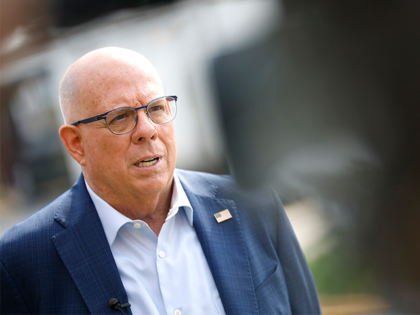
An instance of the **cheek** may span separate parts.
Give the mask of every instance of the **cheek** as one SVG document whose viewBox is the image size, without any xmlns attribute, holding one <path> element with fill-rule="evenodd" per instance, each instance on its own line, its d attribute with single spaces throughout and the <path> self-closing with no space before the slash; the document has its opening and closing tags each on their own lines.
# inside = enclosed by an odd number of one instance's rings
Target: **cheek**
<svg viewBox="0 0 420 315">
<path fill-rule="evenodd" d="M 176 162 L 177 149 L 176 148 L 176 139 L 172 123 L 171 122 L 171 126 L 167 126 L 170 127 L 164 131 L 166 131 L 164 134 L 165 144 L 167 149 L 168 155 L 168 160 L 171 164 L 175 164 Z"/>
<path fill-rule="evenodd" d="M 88 163 L 91 163 L 90 168 L 98 170 L 99 172 L 110 171 L 112 172 L 116 170 L 118 166 L 123 165 L 124 161 L 124 156 L 123 152 L 125 152 L 123 147 L 121 147 L 121 142 L 113 141 L 117 139 L 108 138 L 104 137 L 96 141 L 92 141 L 89 145 L 89 151 L 86 152 L 86 156 Z"/>
<path fill-rule="evenodd" d="M 173 164 L 175 165 L 176 161 L 177 153 L 176 140 L 174 139 L 172 143 L 171 141 L 171 145 L 169 151 L 170 157 Z"/>
</svg>

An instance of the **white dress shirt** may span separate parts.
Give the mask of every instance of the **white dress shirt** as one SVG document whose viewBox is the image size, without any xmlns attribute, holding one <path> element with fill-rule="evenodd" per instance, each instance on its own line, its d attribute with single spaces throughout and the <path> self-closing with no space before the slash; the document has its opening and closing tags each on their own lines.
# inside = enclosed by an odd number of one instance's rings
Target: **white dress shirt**
<svg viewBox="0 0 420 315">
<path fill-rule="evenodd" d="M 92 191 L 85 180 L 86 186 L 98 213 L 118 269 L 134 315 L 141 314 L 181 315 L 194 314 L 225 314 L 213 277 L 193 226 L 193 210 L 190 203 L 176 174 L 174 174 L 174 180 L 171 207 L 158 237 L 143 220 L 131 220 L 116 210 Z"/>
</svg>

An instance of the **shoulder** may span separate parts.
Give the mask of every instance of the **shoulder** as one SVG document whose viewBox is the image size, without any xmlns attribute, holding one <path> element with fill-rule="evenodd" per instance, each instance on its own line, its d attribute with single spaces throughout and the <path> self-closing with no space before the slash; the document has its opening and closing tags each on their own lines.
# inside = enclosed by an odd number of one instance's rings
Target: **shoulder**
<svg viewBox="0 0 420 315">
<path fill-rule="evenodd" d="M 176 172 L 185 190 L 194 194 L 213 198 L 222 199 L 228 196 L 232 197 L 232 194 L 238 193 L 241 194 L 241 189 L 237 185 L 235 181 L 233 176 L 227 175 L 219 175 L 202 172 L 191 171 L 181 170 L 177 169 Z"/>
<path fill-rule="evenodd" d="M 14 257 L 21 253 L 25 252 L 28 254 L 42 249 L 42 244 L 47 244 L 51 237 L 62 230 L 64 230 L 62 226 L 56 222 L 54 218 L 57 211 L 62 205 L 69 193 L 68 191 L 62 195 L 45 207 L 28 218 L 17 224 L 5 233 L 0 239 L 0 255 L 3 261 L 9 257 Z"/>
<path fill-rule="evenodd" d="M 230 185 L 235 184 L 234 178 L 230 175 L 218 175 L 209 173 L 194 171 L 176 169 L 176 173 L 181 180 L 182 181 L 189 185 L 200 185 L 205 184 L 209 182 L 216 185 Z"/>
<path fill-rule="evenodd" d="M 273 190 L 269 187 L 265 187 L 250 190 L 239 187 L 232 175 L 220 175 L 201 172 L 176 169 L 176 173 L 180 179 L 184 187 L 184 189 L 193 191 L 197 194 L 201 190 L 208 190 L 212 188 L 218 189 L 217 190 L 218 197 L 222 197 L 226 195 L 240 195 L 240 196 L 253 198 L 262 195 L 273 195 Z"/>
<path fill-rule="evenodd" d="M 51 237 L 58 233 L 73 223 L 83 218 L 86 209 L 90 209 L 92 202 L 87 192 L 84 180 L 83 173 L 74 185 L 67 191 L 48 205 L 28 218 L 19 223 L 6 232 L 0 239 L 0 249 L 2 252 L 6 248 L 11 250 L 13 246 L 20 244 L 23 246 L 28 246 L 33 243 L 40 241 L 40 239 L 47 239 L 51 242 Z"/>
<path fill-rule="evenodd" d="M 248 209 L 264 209 L 266 211 L 272 211 L 276 212 L 278 208 L 283 208 L 279 198 L 272 188 L 268 187 L 264 187 L 259 189 L 249 190 L 245 190 L 238 186 L 233 176 L 227 175 L 218 175 L 201 172 L 189 171 L 181 170 L 177 169 L 176 172 L 185 190 L 198 195 L 203 195 L 217 199 L 224 199 L 233 200 L 239 208 L 245 211 Z"/>
</svg>

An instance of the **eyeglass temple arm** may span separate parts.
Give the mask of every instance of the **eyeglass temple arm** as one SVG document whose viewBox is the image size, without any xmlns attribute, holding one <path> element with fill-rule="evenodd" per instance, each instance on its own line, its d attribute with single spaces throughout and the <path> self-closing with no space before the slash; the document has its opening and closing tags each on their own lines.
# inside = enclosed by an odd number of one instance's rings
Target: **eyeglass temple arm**
<svg viewBox="0 0 420 315">
<path fill-rule="evenodd" d="M 86 119 L 78 121 L 71 123 L 71 125 L 76 125 L 81 123 L 85 124 L 100 120 L 105 119 L 106 115 L 105 117 L 102 113 L 102 115 L 100 115 Z"/>
</svg>

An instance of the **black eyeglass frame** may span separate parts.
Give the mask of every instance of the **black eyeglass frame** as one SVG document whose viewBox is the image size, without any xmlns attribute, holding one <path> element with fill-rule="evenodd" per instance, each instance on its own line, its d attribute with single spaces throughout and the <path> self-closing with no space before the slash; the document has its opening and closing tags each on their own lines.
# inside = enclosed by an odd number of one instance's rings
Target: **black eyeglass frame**
<svg viewBox="0 0 420 315">
<path fill-rule="evenodd" d="M 137 111 L 140 109 L 146 108 L 146 111 L 148 118 L 156 124 L 166 124 L 172 121 L 173 121 L 176 116 L 176 112 L 173 116 L 172 119 L 166 122 L 162 123 L 158 123 L 153 120 L 149 112 L 149 108 L 148 108 L 150 104 L 159 99 L 161 99 L 169 97 L 173 98 L 175 101 L 176 109 L 177 107 L 177 101 L 178 97 L 174 95 L 169 95 L 171 96 L 164 96 L 156 98 L 150 101 L 147 105 L 136 108 L 130 107 L 122 107 L 113 109 L 105 113 L 85 119 L 71 123 L 74 126 L 78 124 L 87 124 L 93 122 L 95 122 L 101 120 L 105 120 L 105 121 L 110 132 L 116 135 L 121 135 L 126 134 L 134 130 L 137 125 L 138 121 L 138 116 Z M 124 108 L 132 108 L 136 111 L 135 124 L 133 128 L 133 129 L 124 133 L 114 133 L 110 128 L 106 119 L 106 116 L 111 112 L 116 110 L 123 109 Z"/>
</svg>

